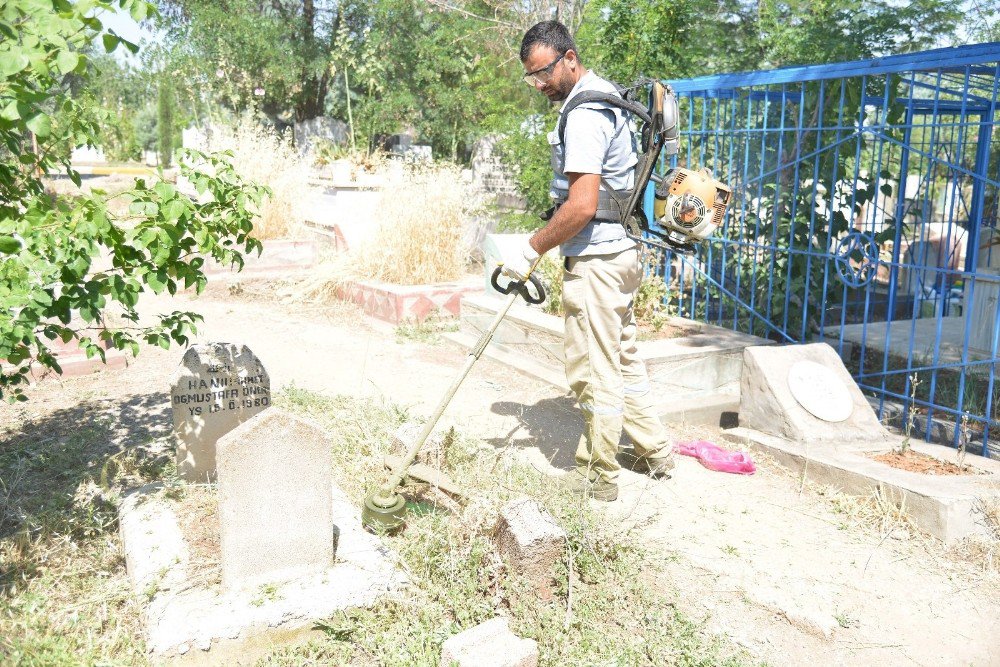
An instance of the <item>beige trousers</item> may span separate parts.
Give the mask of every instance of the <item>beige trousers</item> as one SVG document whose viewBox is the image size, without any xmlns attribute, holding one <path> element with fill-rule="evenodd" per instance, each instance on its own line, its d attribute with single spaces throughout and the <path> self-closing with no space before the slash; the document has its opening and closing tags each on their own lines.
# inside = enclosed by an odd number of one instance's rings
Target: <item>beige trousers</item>
<svg viewBox="0 0 1000 667">
<path fill-rule="evenodd" d="M 616 457 L 623 428 L 632 441 L 639 456 L 651 455 L 668 444 L 666 431 L 656 415 L 645 365 L 637 353 L 633 299 L 642 278 L 642 267 L 638 250 L 631 249 L 613 254 L 564 258 L 563 297 L 565 313 L 565 349 L 567 378 L 583 413 L 585 425 L 576 453 L 576 466 L 593 480 L 615 481 L 620 471 Z"/>
</svg>

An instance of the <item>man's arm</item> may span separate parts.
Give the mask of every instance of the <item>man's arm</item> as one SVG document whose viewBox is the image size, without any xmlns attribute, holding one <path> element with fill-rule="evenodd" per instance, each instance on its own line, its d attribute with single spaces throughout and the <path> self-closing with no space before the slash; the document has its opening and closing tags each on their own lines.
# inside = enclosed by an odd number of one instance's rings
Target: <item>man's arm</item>
<svg viewBox="0 0 1000 667">
<path fill-rule="evenodd" d="M 570 239 L 583 229 L 596 213 L 598 205 L 600 181 L 601 176 L 597 174 L 581 173 L 566 173 L 569 184 L 568 198 L 557 210 L 546 226 L 534 234 L 529 241 L 532 248 L 540 255 Z"/>
</svg>

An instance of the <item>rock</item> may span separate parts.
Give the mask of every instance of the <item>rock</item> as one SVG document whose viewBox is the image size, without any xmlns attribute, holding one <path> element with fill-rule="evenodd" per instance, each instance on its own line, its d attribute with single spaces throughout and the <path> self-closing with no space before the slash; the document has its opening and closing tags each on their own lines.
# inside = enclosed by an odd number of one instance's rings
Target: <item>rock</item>
<svg viewBox="0 0 1000 667">
<path fill-rule="evenodd" d="M 533 499 L 525 498 L 510 502 L 502 509 L 494 530 L 494 537 L 499 553 L 510 569 L 533 584 L 543 598 L 550 596 L 554 565 L 565 556 L 566 533 L 549 513 Z"/>
<path fill-rule="evenodd" d="M 441 667 L 528 667 L 536 667 L 538 663 L 538 650 L 536 641 L 519 637 L 511 632 L 506 618 L 498 617 L 460 633 L 445 641 L 442 648 Z"/>
</svg>

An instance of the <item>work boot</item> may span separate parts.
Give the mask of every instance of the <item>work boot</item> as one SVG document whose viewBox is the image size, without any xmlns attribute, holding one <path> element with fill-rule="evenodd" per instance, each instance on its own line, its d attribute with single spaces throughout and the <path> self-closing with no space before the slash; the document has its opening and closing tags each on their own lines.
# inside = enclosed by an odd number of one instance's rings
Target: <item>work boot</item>
<svg viewBox="0 0 1000 667">
<path fill-rule="evenodd" d="M 574 469 L 557 479 L 557 485 L 563 490 L 576 495 L 583 495 L 599 501 L 609 502 L 616 501 L 618 494 L 618 485 L 613 482 L 607 482 L 598 477 L 594 480 L 590 480 L 587 475 L 578 469 Z"/>
<path fill-rule="evenodd" d="M 638 457 L 632 469 L 636 472 L 645 473 L 652 478 L 657 479 L 669 479 L 675 466 L 675 461 L 672 447 L 668 446 L 656 452 L 650 456 L 644 456 Z"/>
</svg>

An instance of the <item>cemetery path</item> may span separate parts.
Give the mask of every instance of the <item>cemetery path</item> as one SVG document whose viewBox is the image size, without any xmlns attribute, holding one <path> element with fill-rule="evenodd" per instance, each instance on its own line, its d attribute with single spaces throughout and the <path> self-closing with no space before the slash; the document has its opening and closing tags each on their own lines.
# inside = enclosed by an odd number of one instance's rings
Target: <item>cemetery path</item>
<svg viewBox="0 0 1000 667">
<path fill-rule="evenodd" d="M 764 459 L 756 475 L 747 477 L 712 472 L 682 456 L 672 480 L 656 481 L 624 471 L 620 501 L 602 507 L 621 530 L 636 533 L 663 565 L 667 576 L 660 584 L 666 601 L 771 665 L 971 665 L 1000 664 L 1000 578 L 995 564 L 991 571 L 964 561 L 938 544 L 895 523 L 878 524 L 878 515 L 852 513 L 843 498 L 820 493 Z M 282 303 L 276 287 L 262 278 L 216 278 L 203 296 L 180 295 L 181 304 L 162 302 L 163 309 L 190 308 L 205 316 L 199 340 L 247 343 L 268 369 L 274 391 L 290 385 L 329 394 L 346 394 L 396 402 L 417 415 L 430 413 L 465 359 L 466 351 L 448 343 L 403 339 L 392 327 L 364 317 L 352 306 L 314 307 Z M 559 390 L 484 358 L 477 364 L 442 420 L 497 447 L 515 447 L 539 469 L 570 467 L 581 423 L 573 401 Z M 147 348 L 125 369 L 37 385 L 28 404 L 0 407 L 0 419 L 35 420 L 88 407 L 120 422 L 121 441 L 169 433 L 168 387 L 184 351 Z M 713 429 L 676 428 L 677 438 L 717 438 Z"/>
</svg>

